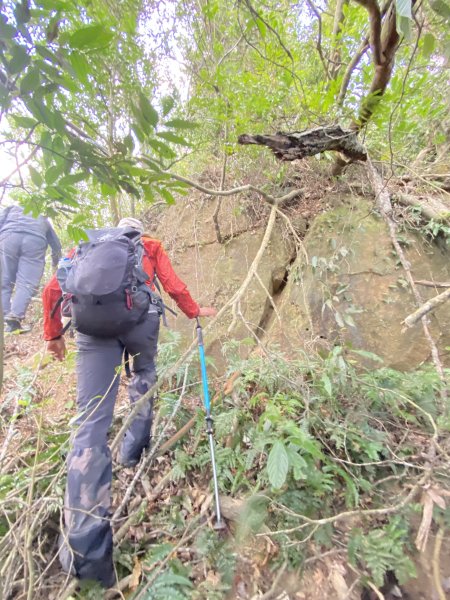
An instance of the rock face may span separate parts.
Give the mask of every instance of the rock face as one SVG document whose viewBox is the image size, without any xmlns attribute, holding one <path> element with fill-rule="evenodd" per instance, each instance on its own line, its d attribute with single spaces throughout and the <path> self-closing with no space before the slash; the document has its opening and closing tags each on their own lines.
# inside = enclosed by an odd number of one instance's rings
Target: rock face
<svg viewBox="0 0 450 600">
<path fill-rule="evenodd" d="M 240 340 L 257 336 L 270 345 L 277 344 L 284 352 L 293 353 L 303 348 L 307 350 L 344 345 L 374 353 L 383 359 L 386 366 L 401 369 L 411 369 L 430 358 L 430 350 L 419 324 L 403 333 L 402 320 L 415 309 L 415 305 L 389 238 L 385 224 L 373 211 L 373 205 L 362 198 L 341 196 L 329 199 L 330 209 L 315 218 L 303 241 L 304 247 L 296 251 L 283 222 L 278 223 L 272 235 L 269 246 L 258 268 L 259 280 L 253 280 L 240 304 L 238 319 L 232 331 L 228 331 L 232 318 L 231 313 L 220 323 L 213 335 L 210 349 L 220 366 L 222 344 L 228 340 Z M 224 199 L 221 206 L 220 221 L 221 234 L 227 241 L 222 245 L 217 242 L 213 219 L 218 199 L 166 208 L 154 235 L 164 241 L 178 274 L 187 284 L 193 295 L 202 304 L 222 307 L 240 286 L 261 244 L 264 228 L 255 226 L 255 218 L 234 199 Z M 450 267 L 449 252 L 425 241 L 418 235 L 402 232 L 401 240 L 416 280 L 450 281 Z M 443 362 L 450 365 L 449 353 L 444 349 L 450 346 L 450 304 L 446 303 L 430 316 L 430 329 L 438 344 Z M 192 340 L 193 324 L 181 315 L 175 321 L 171 318 L 171 326 Z M 439 292 L 432 288 L 420 287 L 424 301 Z M 242 343 L 243 354 L 249 347 Z"/>
<path fill-rule="evenodd" d="M 213 219 L 213 215 L 217 207 L 217 198 L 180 207 L 171 207 L 166 210 L 157 228 L 150 233 L 163 241 L 178 275 L 187 285 L 193 297 L 200 305 L 213 305 L 220 309 L 239 288 L 260 246 L 264 233 L 263 229 L 254 225 L 254 214 L 249 214 L 233 199 L 224 199 L 221 206 L 220 220 L 221 234 L 227 241 L 221 245 L 217 241 Z M 284 277 L 286 267 L 294 256 L 292 243 L 285 237 L 282 228 L 276 226 L 266 253 L 258 268 L 259 281 L 254 279 L 243 297 L 239 307 L 240 314 L 232 331 L 228 331 L 233 319 L 230 310 L 209 338 L 208 354 L 213 356 L 218 368 L 222 367 L 222 345 L 228 341 L 247 339 L 259 334 L 261 322 L 267 312 L 268 292 L 272 294 L 274 285 L 280 285 L 280 277 Z M 192 340 L 194 324 L 178 311 L 176 320 L 169 315 L 170 328 L 179 331 L 186 340 Z M 248 351 L 249 345 L 244 343 L 242 347 L 243 356 Z M 167 298 L 169 306 L 176 307 Z"/>
</svg>

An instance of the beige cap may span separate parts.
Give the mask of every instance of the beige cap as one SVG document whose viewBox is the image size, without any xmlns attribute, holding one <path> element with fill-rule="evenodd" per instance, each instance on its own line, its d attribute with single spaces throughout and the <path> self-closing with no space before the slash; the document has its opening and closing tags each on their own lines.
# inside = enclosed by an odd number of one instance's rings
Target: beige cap
<svg viewBox="0 0 450 600">
<path fill-rule="evenodd" d="M 127 217 L 120 220 L 119 224 L 118 222 L 118 227 L 130 227 L 137 230 L 141 233 L 145 232 L 144 231 L 144 227 L 143 223 L 139 220 L 135 218 L 131 217 Z"/>
</svg>

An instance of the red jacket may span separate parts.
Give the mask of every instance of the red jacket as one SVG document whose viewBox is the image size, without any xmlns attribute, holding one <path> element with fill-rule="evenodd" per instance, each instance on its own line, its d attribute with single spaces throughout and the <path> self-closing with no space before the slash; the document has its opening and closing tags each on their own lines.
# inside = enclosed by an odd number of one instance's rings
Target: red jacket
<svg viewBox="0 0 450 600">
<path fill-rule="evenodd" d="M 192 298 L 185 283 L 179 279 L 172 266 L 169 258 L 164 250 L 160 241 L 143 236 L 142 241 L 146 252 L 143 258 L 143 268 L 149 276 L 149 282 L 153 281 L 155 272 L 164 289 L 173 299 L 188 318 L 195 318 L 199 312 L 199 306 Z M 42 297 L 44 316 L 44 340 L 50 340 L 59 337 L 62 331 L 61 312 L 59 306 L 52 319 L 51 313 L 62 293 L 55 274 L 44 289 Z"/>
</svg>

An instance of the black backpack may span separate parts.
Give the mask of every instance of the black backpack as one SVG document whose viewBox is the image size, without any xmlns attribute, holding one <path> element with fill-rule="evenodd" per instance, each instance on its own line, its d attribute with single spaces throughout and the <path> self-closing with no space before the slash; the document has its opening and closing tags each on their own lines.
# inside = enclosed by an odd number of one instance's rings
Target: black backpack
<svg viewBox="0 0 450 600">
<path fill-rule="evenodd" d="M 64 282 L 60 281 L 65 303 L 69 300 L 72 323 L 76 330 L 84 334 L 99 337 L 116 337 L 122 335 L 143 320 L 151 303 L 158 304 L 150 288 L 145 283 L 149 278 L 142 267 L 143 248 L 139 232 L 131 228 L 112 228 L 87 231 L 89 241 L 79 243 L 72 260 L 70 268 L 66 270 Z"/>
</svg>

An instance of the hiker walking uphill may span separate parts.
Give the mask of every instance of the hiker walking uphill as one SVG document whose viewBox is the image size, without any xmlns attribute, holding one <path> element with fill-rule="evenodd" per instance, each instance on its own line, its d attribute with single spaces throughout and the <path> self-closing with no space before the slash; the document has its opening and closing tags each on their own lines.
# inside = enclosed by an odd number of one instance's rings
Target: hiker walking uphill
<svg viewBox="0 0 450 600">
<path fill-rule="evenodd" d="M 215 308 L 200 307 L 192 298 L 186 286 L 177 276 L 160 242 L 142 235 L 143 227 L 139 220 L 128 218 L 119 222 L 119 228 L 88 233 L 90 241 L 79 245 L 67 262 L 67 269 L 52 278 L 43 293 L 44 315 L 44 335 L 49 351 L 62 361 L 65 354 L 64 338 L 62 334 L 61 311 L 65 314 L 69 305 L 77 336 L 77 414 L 68 461 L 68 477 L 65 501 L 65 530 L 61 537 L 60 559 L 64 569 L 83 579 L 96 579 L 106 586 L 114 584 L 114 571 L 112 557 L 112 533 L 110 523 L 111 454 L 107 444 L 107 435 L 112 419 L 119 383 L 118 371 L 125 350 L 133 357 L 133 375 L 128 387 L 130 402 L 134 403 L 156 383 L 155 359 L 157 348 L 161 303 L 153 288 L 154 275 L 188 318 L 216 315 Z M 140 459 L 143 449 L 149 447 L 151 430 L 153 401 L 149 400 L 134 419 L 124 437 L 117 460 L 125 466 L 135 466 Z"/>
<path fill-rule="evenodd" d="M 55 232 L 48 219 L 42 215 L 36 218 L 24 213 L 23 209 L 18 206 L 9 206 L 0 215 L 0 248 L 2 305 L 5 322 L 5 329 L 10 332 L 21 329 L 21 324 L 32 298 L 37 291 L 44 271 L 47 246 L 50 245 L 52 253 L 52 265 L 56 266 L 61 255 L 61 244 Z"/>
</svg>

